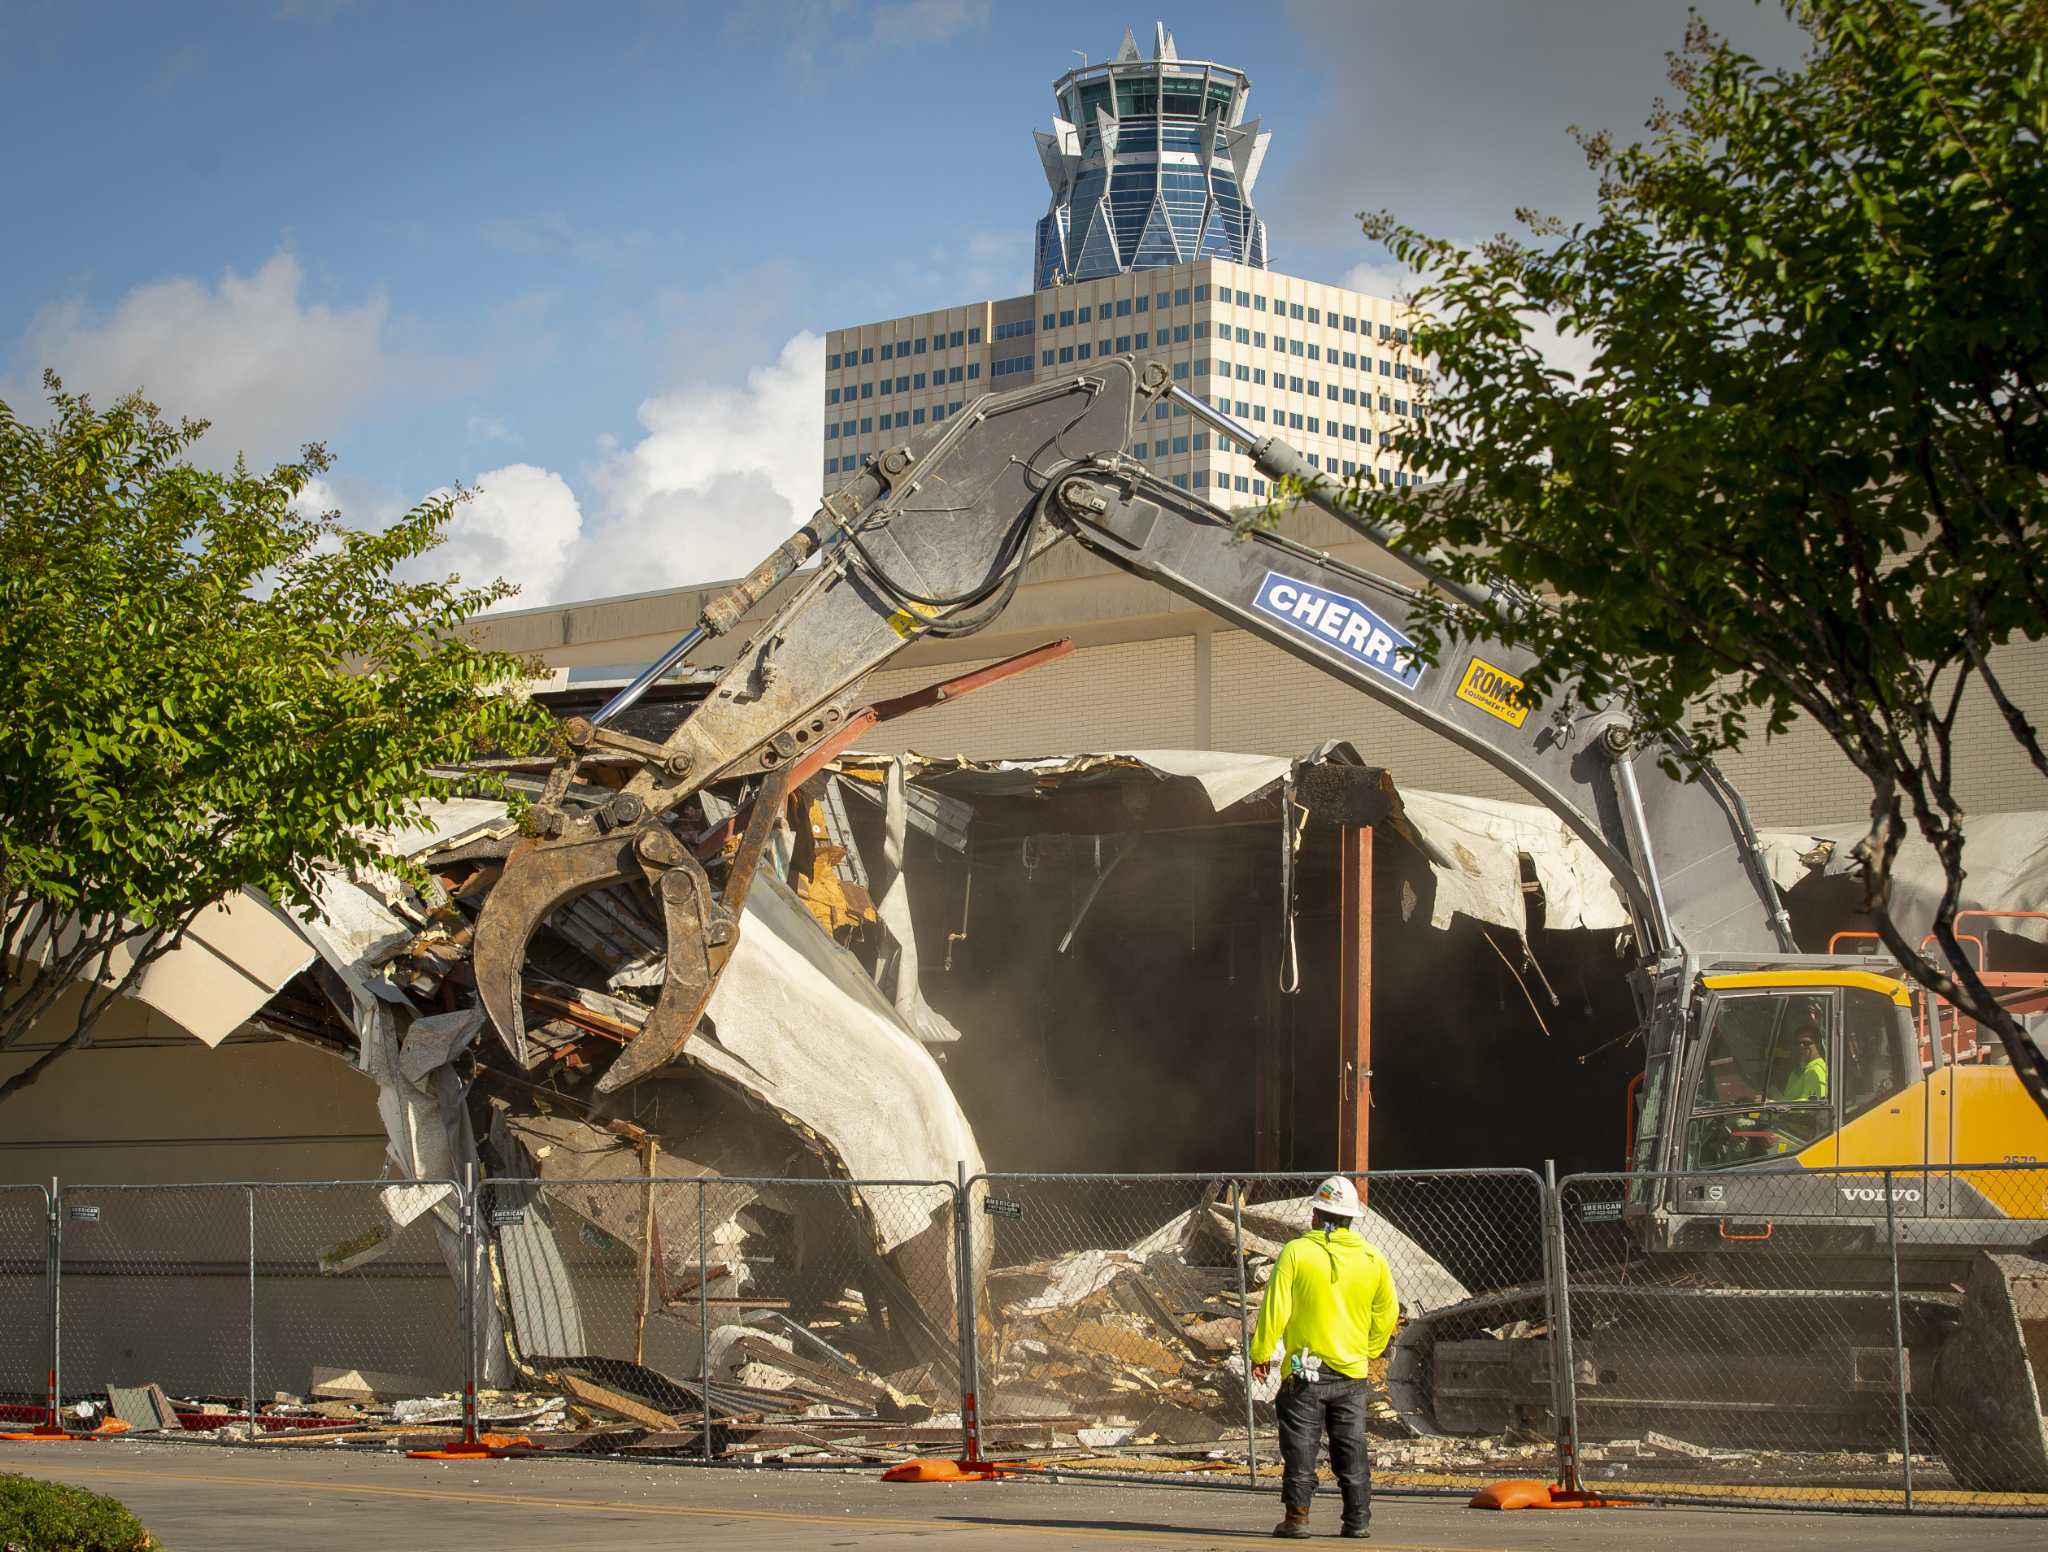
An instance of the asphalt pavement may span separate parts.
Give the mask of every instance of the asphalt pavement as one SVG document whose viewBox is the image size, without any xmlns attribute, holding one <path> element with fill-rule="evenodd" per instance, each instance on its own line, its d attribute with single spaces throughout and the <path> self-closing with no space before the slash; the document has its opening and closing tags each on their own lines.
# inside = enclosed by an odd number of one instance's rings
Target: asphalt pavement
<svg viewBox="0 0 2048 1552">
<path fill-rule="evenodd" d="M 1121 1544 L 1194 1549 L 1231 1547 L 1266 1538 L 1279 1513 L 1276 1494 L 1027 1481 L 932 1484 L 884 1484 L 877 1475 L 553 1459 L 439 1463 L 382 1453 L 123 1440 L 99 1443 L 0 1443 L 0 1468 L 73 1483 L 120 1498 L 172 1552 L 354 1552 L 395 1546 L 490 1552 L 640 1552 L 684 1542 L 750 1549 L 879 1548 L 944 1544 L 984 1552 Z M 2048 1543 L 2044 1521 L 1655 1508 L 1498 1513 L 1471 1510 L 1456 1501 L 1383 1498 L 1375 1508 L 1372 1544 L 1390 1552 L 1471 1552 L 1554 1548 L 1718 1552 L 1748 1544 L 1784 1549 L 2037 1549 Z M 1329 1494 L 1318 1495 L 1315 1530 L 1334 1540 L 1338 1506 Z"/>
</svg>

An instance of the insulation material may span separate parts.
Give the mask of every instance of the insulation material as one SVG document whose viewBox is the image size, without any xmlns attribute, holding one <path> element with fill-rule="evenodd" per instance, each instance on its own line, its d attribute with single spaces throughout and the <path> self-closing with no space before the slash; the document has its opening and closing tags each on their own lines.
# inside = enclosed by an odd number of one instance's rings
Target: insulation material
<svg viewBox="0 0 2048 1552">
<path fill-rule="evenodd" d="M 1967 816 L 1963 865 L 1966 872 L 1960 908 L 2012 911 L 2048 911 L 2048 814 L 2036 812 L 2000 812 Z M 1859 821 L 1820 828 L 1775 830 L 1761 834 L 1772 872 L 1782 890 L 1810 877 L 1855 877 L 1858 870 L 1853 851 L 1868 833 L 1868 823 Z M 1910 940 L 1929 932 L 1945 886 L 1944 868 L 1931 847 L 1915 833 L 1903 843 L 1893 870 L 1892 908 L 1894 920 Z M 2015 931 L 2020 924 L 2007 921 L 1999 925 Z"/>
<path fill-rule="evenodd" d="M 749 895 L 737 947 L 707 1008 L 708 1028 L 683 1047 L 682 1060 L 704 1067 L 814 1130 L 856 1179 L 950 1179 L 963 1159 L 972 1174 L 983 1166 L 969 1126 L 939 1067 L 852 958 L 828 940 L 787 886 L 764 869 Z M 897 1249 L 907 1224 L 883 1225 L 884 1251 Z"/>
</svg>

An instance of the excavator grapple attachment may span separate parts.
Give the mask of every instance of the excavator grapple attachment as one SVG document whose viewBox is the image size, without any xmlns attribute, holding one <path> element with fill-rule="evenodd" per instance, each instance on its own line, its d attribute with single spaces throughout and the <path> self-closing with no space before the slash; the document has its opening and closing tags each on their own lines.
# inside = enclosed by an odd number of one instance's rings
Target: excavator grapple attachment
<svg viewBox="0 0 2048 1552">
<path fill-rule="evenodd" d="M 660 994 L 644 1025 L 598 1080 L 597 1092 L 610 1093 L 672 1060 L 693 1033 L 737 940 L 745 896 L 790 789 L 790 772 L 786 767 L 765 777 L 728 866 L 722 896 L 683 839 L 657 817 L 604 830 L 594 814 L 560 837 L 530 839 L 514 849 L 478 923 L 471 954 L 479 996 L 493 1024 L 518 1060 L 525 1061 L 522 977 L 527 945 L 548 916 L 582 895 L 636 878 L 644 879 L 663 913 L 667 968 Z"/>
</svg>

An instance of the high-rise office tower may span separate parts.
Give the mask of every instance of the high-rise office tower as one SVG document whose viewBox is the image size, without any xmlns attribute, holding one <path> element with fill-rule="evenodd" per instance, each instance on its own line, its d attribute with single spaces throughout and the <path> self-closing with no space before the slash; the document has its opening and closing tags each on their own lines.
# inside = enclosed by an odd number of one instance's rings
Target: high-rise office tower
<svg viewBox="0 0 2048 1552">
<path fill-rule="evenodd" d="M 1038 141 L 1053 200 L 1037 229 L 1034 292 L 829 331 L 822 475 L 833 486 L 882 448 L 948 418 L 983 393 L 1025 385 L 1110 354 L 1165 362 L 1176 381 L 1258 430 L 1282 434 L 1317 466 L 1344 477 L 1362 470 L 1386 485 L 1409 482 L 1388 444 L 1411 411 L 1416 372 L 1403 309 L 1389 300 L 1283 274 L 1266 266 L 1266 233 L 1248 198 L 1271 135 L 1244 115 L 1251 82 L 1236 67 L 1183 59 L 1162 25 L 1148 60 L 1127 31 L 1114 59 L 1068 72 L 1054 84 L 1061 115 Z M 1265 483 L 1244 455 L 1161 404 L 1127 449 L 1164 478 L 1222 503 L 1266 494 Z"/>
</svg>

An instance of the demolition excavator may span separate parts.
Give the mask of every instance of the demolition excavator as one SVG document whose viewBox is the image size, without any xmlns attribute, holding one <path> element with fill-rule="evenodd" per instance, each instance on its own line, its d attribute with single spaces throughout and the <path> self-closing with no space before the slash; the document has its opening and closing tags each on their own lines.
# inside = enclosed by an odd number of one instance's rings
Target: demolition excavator
<svg viewBox="0 0 2048 1552">
<path fill-rule="evenodd" d="M 1187 414 L 1439 590 L 1471 603 L 1480 595 L 1337 501 L 1309 460 L 1173 385 L 1165 367 L 1121 358 L 980 400 L 945 423 L 873 458 L 751 574 L 710 599 L 697 625 L 594 715 L 564 724 L 565 747 L 477 923 L 472 957 L 480 996 L 499 1036 L 521 1053 L 523 959 L 539 924 L 581 893 L 623 883 L 644 884 L 664 918 L 667 976 L 646 1023 L 596 1083 L 612 1092 L 669 1063 L 691 1037 L 740 931 L 744 898 L 788 793 L 857 727 L 863 678 L 916 639 L 973 633 L 999 616 L 1033 558 L 1067 539 L 1249 631 L 1486 759 L 1557 816 L 1610 868 L 1634 919 L 1631 979 L 1645 1061 L 1635 1101 L 1629 1183 L 1584 1226 L 1612 1286 L 1578 1330 L 1580 1436 L 1664 1426 L 1696 1440 L 1779 1411 L 1798 1420 L 1792 1443 L 1855 1447 L 1894 1437 L 1901 1376 L 1885 1371 L 1900 1314 L 1913 1407 L 1962 1480 L 2048 1491 L 2048 1259 L 2048 1171 L 1994 1174 L 1988 1166 L 2048 1160 L 2048 1124 L 2008 1065 L 1925 1062 L 1907 986 L 1881 960 L 1801 955 L 1741 796 L 1715 771 L 1638 732 L 1621 700 L 1587 708 L 1564 686 L 1541 707 L 1524 692 L 1531 658 L 1500 641 L 1454 637 L 1427 655 L 1417 645 L 1418 591 L 1269 531 L 1242 533 L 1229 515 L 1126 455 L 1147 418 Z M 1419 1427 L 1494 1430 L 1557 1402 L 1496 1333 L 1545 1320 L 1540 1292 L 1516 1289 L 1433 1315 L 1404 1332 L 1392 1392 Z M 734 631 L 783 584 L 791 584 L 697 707 L 658 744 L 609 725 L 695 650 Z M 691 800 L 715 785 L 735 805 L 722 848 L 705 848 Z M 1672 1357 L 1683 1331 L 1658 1319 L 1679 1296 L 1713 1304 L 1683 1329 L 1714 1334 L 1702 1352 Z M 580 767 L 597 755 L 632 772 L 622 786 L 579 779 Z M 1831 1321 L 1786 1321 L 1776 1301 L 1830 1301 Z M 1993 1386 L 2020 1398 L 2008 1416 L 1967 1404 Z M 1873 1296 L 1892 1276 L 1894 1244 L 1903 1302 Z M 1817 1054 L 1831 1081 L 1798 1082 Z M 1456 1359 L 1485 1340 L 1488 1364 Z"/>
</svg>

